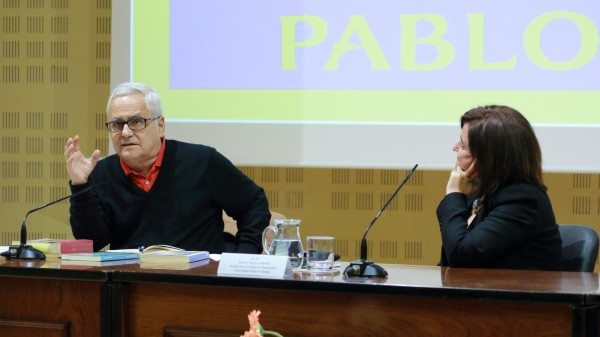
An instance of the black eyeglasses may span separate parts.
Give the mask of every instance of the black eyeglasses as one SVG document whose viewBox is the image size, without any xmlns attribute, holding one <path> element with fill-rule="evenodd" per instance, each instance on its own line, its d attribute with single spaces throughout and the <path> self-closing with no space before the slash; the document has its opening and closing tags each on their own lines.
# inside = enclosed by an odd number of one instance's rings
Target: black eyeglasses
<svg viewBox="0 0 600 337">
<path fill-rule="evenodd" d="M 105 124 L 109 132 L 114 133 L 121 132 L 123 129 L 125 124 L 127 124 L 130 130 L 134 131 L 139 130 L 146 129 L 148 121 L 154 121 L 162 116 L 152 118 L 146 118 L 136 117 L 131 119 L 127 121 L 110 121 Z"/>
</svg>

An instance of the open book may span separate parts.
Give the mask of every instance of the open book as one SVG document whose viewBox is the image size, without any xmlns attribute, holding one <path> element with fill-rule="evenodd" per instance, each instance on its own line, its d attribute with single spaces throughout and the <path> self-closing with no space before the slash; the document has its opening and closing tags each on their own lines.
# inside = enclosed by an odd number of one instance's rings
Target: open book
<svg viewBox="0 0 600 337">
<path fill-rule="evenodd" d="M 209 251 L 189 251 L 173 246 L 160 244 L 162 245 L 154 245 L 147 247 L 141 247 L 138 249 L 124 249 L 108 250 L 108 252 L 125 253 L 134 253 L 139 254 L 140 262 L 153 263 L 190 263 L 210 258 L 209 257 Z"/>
<path fill-rule="evenodd" d="M 108 250 L 108 252 L 127 253 L 134 253 L 141 254 L 156 251 L 184 251 L 184 249 L 168 245 L 160 244 L 158 245 L 154 245 L 147 247 L 143 247 L 127 249 L 120 249 Z"/>
</svg>

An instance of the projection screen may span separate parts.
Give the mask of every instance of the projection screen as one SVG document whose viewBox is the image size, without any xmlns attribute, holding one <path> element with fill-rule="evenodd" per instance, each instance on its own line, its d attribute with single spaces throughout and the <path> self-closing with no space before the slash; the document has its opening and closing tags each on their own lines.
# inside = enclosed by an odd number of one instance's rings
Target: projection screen
<svg viewBox="0 0 600 337">
<path fill-rule="evenodd" d="M 168 137 L 213 146 L 239 165 L 323 167 L 408 168 L 418 162 L 423 169 L 450 169 L 456 159 L 451 147 L 458 140 L 460 115 L 474 106 L 492 104 L 509 105 L 521 111 L 534 126 L 542 145 L 545 171 L 600 172 L 600 60 L 599 49 L 600 3 L 591 1 L 459 1 L 455 2 L 390 0 L 371 1 L 251 0 L 241 1 L 227 0 L 113 1 L 113 28 L 111 86 L 124 81 L 146 82 L 156 88 L 162 97 Z"/>
</svg>

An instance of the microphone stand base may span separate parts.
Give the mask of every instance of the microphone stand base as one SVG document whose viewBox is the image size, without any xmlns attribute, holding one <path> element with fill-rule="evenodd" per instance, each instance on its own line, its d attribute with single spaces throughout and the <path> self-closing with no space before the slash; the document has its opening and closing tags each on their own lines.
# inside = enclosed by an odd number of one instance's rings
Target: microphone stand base
<svg viewBox="0 0 600 337">
<path fill-rule="evenodd" d="M 12 246 L 9 246 L 8 254 L 6 257 L 10 259 L 16 259 L 31 260 L 36 259 L 45 260 L 46 258 L 45 254 L 39 250 L 35 248 L 30 245 L 21 245 L 17 246 L 16 245 Z"/>
<path fill-rule="evenodd" d="M 369 260 L 362 259 L 360 260 L 356 260 L 351 262 L 349 266 L 344 270 L 344 276 L 349 278 L 354 277 L 381 277 L 383 278 L 389 276 L 386 270 L 380 266 Z"/>
</svg>

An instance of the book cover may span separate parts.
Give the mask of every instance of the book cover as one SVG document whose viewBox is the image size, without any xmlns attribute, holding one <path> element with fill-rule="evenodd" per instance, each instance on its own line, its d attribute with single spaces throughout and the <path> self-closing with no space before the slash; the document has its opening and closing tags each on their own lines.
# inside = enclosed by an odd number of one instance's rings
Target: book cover
<svg viewBox="0 0 600 337">
<path fill-rule="evenodd" d="M 151 252 L 140 254 L 140 262 L 149 262 L 172 263 L 189 263 L 210 258 L 209 257 L 209 251 L 161 251 L 163 250 Z"/>
<path fill-rule="evenodd" d="M 206 265 L 210 264 L 210 259 L 204 259 L 197 261 L 188 263 L 184 263 L 152 262 L 140 262 L 140 268 L 145 269 L 153 269 L 176 270 L 187 270 Z"/>
<path fill-rule="evenodd" d="M 122 265 L 135 264 L 139 263 L 139 259 L 112 260 L 104 261 L 95 261 L 73 260 L 64 260 L 64 259 L 60 261 L 60 267 L 62 268 L 66 266 L 68 267 L 65 269 L 86 269 L 84 268 L 75 268 L 75 266 L 84 267 L 98 267 L 111 266 Z"/>
<path fill-rule="evenodd" d="M 78 240 L 64 240 L 58 241 L 60 248 L 60 254 L 81 253 L 89 253 L 93 252 L 93 241 L 85 239 L 80 239 Z"/>
<path fill-rule="evenodd" d="M 87 261 L 108 261 L 119 260 L 138 259 L 140 254 L 122 253 L 100 252 L 95 252 L 91 253 L 84 253 L 62 254 L 60 259 L 64 260 Z"/>
</svg>

